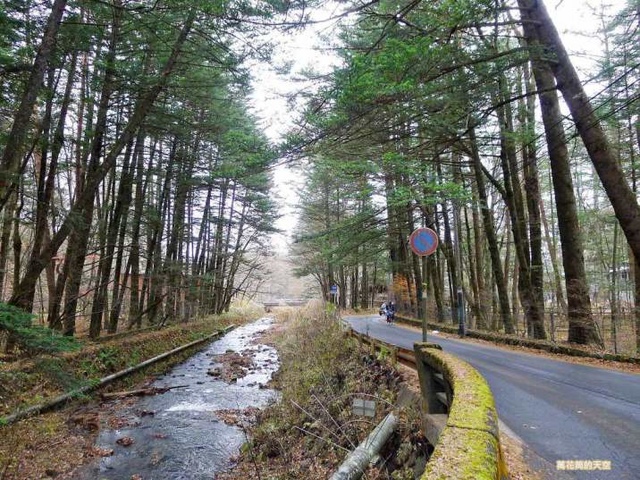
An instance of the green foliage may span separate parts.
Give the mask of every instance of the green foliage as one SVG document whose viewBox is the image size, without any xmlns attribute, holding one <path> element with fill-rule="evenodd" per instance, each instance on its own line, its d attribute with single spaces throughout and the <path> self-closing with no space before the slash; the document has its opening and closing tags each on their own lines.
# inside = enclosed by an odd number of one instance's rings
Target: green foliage
<svg viewBox="0 0 640 480">
<path fill-rule="evenodd" d="M 377 359 L 381 361 L 384 361 L 388 359 L 391 355 L 391 350 L 385 346 L 381 346 L 378 352 Z"/>
<path fill-rule="evenodd" d="M 73 373 L 69 367 L 68 363 L 56 358 L 38 358 L 35 363 L 35 370 L 46 377 L 54 385 L 62 391 L 67 391 L 79 388 L 86 385 L 86 381 L 79 378 Z"/>
<path fill-rule="evenodd" d="M 127 365 L 129 367 L 134 366 L 142 362 L 142 354 L 139 348 L 133 348 L 130 352 L 128 356 Z"/>
<path fill-rule="evenodd" d="M 115 347 L 104 347 L 97 353 L 96 359 L 107 371 L 114 369 L 117 365 L 118 361 L 119 349 Z"/>
<path fill-rule="evenodd" d="M 57 353 L 77 350 L 81 347 L 80 343 L 71 337 L 62 336 L 58 332 L 39 325 L 32 325 L 33 315 L 14 306 L 3 303 L 0 303 L 0 331 L 4 331 L 8 333 L 10 339 L 14 340 L 21 349 L 31 354 L 44 353 Z"/>
<path fill-rule="evenodd" d="M 104 346 L 97 353 L 90 358 L 83 360 L 80 364 L 82 372 L 86 377 L 91 378 L 103 376 L 107 372 L 113 372 L 120 366 L 122 359 L 122 355 L 119 348 L 114 346 Z"/>
</svg>

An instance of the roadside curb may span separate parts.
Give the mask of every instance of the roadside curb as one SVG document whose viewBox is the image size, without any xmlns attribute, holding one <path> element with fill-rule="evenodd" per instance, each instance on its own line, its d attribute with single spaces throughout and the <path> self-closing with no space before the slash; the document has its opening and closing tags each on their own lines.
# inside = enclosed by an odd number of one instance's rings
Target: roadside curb
<svg viewBox="0 0 640 480">
<path fill-rule="evenodd" d="M 465 332 L 465 336 L 493 342 L 524 347 L 546 351 L 550 353 L 562 354 L 572 356 L 636 364 L 640 365 L 640 357 L 634 357 L 620 354 L 589 352 L 581 349 L 548 341 L 531 339 L 494 332 L 490 332 L 468 329 Z M 458 327 L 438 323 L 426 322 L 429 328 L 451 334 L 458 334 Z M 421 327 L 422 321 L 418 319 L 396 315 L 396 321 L 416 327 Z"/>
<path fill-rule="evenodd" d="M 413 351 L 375 340 L 350 328 L 349 334 L 377 349 L 386 349 L 390 351 L 393 359 L 416 369 L 419 375 L 423 415 L 422 430 L 435 448 L 427 463 L 421 480 L 505 480 L 509 478 L 506 463 L 503 456 L 493 395 L 485 379 L 471 365 L 455 356 L 442 351 L 439 345 L 430 343 L 415 343 Z"/>
<path fill-rule="evenodd" d="M 445 480 L 502 480 L 508 478 L 507 468 L 503 457 L 498 428 L 498 419 L 491 391 L 485 379 L 471 365 L 450 354 L 443 352 L 438 345 L 417 343 L 415 347 L 416 365 L 420 379 L 423 401 L 426 405 L 426 417 L 430 414 L 428 405 L 434 403 L 427 398 L 435 396 L 433 390 L 428 389 L 430 373 L 441 374 L 448 391 L 448 416 L 444 427 L 437 440 L 434 451 L 427 464 L 422 480 L 440 479 Z"/>
</svg>

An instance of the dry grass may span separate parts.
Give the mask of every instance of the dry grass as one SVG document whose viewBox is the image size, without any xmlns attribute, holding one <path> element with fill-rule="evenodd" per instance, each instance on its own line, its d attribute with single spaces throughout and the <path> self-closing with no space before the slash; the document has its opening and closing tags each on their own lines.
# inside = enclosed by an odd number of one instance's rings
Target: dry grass
<svg viewBox="0 0 640 480">
<path fill-rule="evenodd" d="M 300 310 L 277 310 L 278 324 L 269 337 L 280 353 L 281 368 L 274 383 L 281 392 L 281 401 L 258 414 L 258 425 L 250 431 L 252 440 L 239 458 L 237 467 L 232 471 L 217 477 L 221 480 L 253 478 L 294 479 L 325 479 L 335 471 L 344 458 L 371 430 L 383 417 L 394 403 L 396 392 L 402 380 L 400 373 L 370 351 L 345 336 L 341 326 L 331 311 L 327 312 L 321 304 L 312 304 Z M 370 480 L 388 478 L 393 470 L 396 479 L 413 478 L 411 466 L 420 452 L 427 448 L 418 428 L 416 414 L 409 409 L 402 414 L 402 427 L 383 455 L 383 465 L 369 470 L 366 477 Z M 351 405 L 354 395 L 376 400 L 377 410 L 375 419 L 353 416 Z"/>
<path fill-rule="evenodd" d="M 36 418 L 30 418 L 18 424 L 2 427 L 2 440 L 0 444 L 0 479 L 7 480 L 39 479 L 56 477 L 61 473 L 66 472 L 86 461 L 90 455 L 93 439 L 86 430 L 79 428 L 65 419 L 66 413 L 55 412 L 43 415 Z"/>
</svg>

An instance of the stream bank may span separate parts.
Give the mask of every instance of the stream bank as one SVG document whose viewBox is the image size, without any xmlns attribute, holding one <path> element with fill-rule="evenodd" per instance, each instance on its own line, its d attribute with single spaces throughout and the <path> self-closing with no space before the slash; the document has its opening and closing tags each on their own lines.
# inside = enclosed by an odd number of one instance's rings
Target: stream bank
<svg viewBox="0 0 640 480">
<path fill-rule="evenodd" d="M 39 357 L 12 362 L 0 362 L 0 416 L 10 414 L 18 409 L 41 403 L 60 394 L 137 364 L 144 360 L 206 336 L 231 324 L 243 324 L 260 317 L 262 310 L 251 305 L 238 305 L 227 314 L 169 326 L 160 330 L 133 331 L 101 343 L 89 343 L 80 351 L 53 357 Z M 65 408 L 24 419 L 12 425 L 3 425 L 0 417 L 0 480 L 66 479 L 81 466 L 102 456 L 106 453 L 95 446 L 95 441 L 101 425 L 115 425 L 121 422 L 119 411 L 138 399 L 126 398 L 116 402 L 100 402 L 98 394 L 89 396 L 83 395 L 69 403 Z M 101 391 L 106 393 L 148 387 L 157 376 L 167 372 L 173 366 L 188 359 L 196 353 L 199 347 L 195 347 L 149 366 L 143 371 L 121 379 Z"/>
<path fill-rule="evenodd" d="M 256 342 L 256 337 L 269 328 L 273 320 L 265 317 L 230 332 L 152 383 L 150 388 L 169 389 L 166 393 L 120 402 L 117 415 L 109 417 L 101 427 L 94 447 L 103 457 L 68 477 L 74 480 L 113 479 L 175 480 L 187 478 L 194 480 L 212 479 L 217 472 L 228 469 L 241 446 L 247 439 L 242 418 L 253 414 L 254 410 L 277 400 L 277 393 L 265 386 L 278 367 L 277 353 L 274 348 Z"/>
<path fill-rule="evenodd" d="M 430 451 L 419 426 L 420 415 L 412 393 L 398 395 L 407 388 L 407 372 L 390 363 L 387 352 L 377 353 L 345 335 L 340 321 L 330 312 L 319 305 L 314 308 L 301 309 L 278 316 L 279 325 L 269 334 L 278 351 L 281 367 L 274 379 L 274 387 L 280 391 L 280 401 L 258 412 L 256 424 L 249 428 L 249 442 L 243 449 L 234 468 L 215 477 L 218 480 L 235 480 L 255 478 L 326 480 L 336 471 L 344 459 L 373 429 L 392 410 L 399 416 L 399 425 L 389 441 L 384 446 L 375 465 L 367 469 L 365 478 L 372 480 L 412 480 L 423 471 Z M 362 415 L 354 409 L 354 399 L 362 399 L 375 402 L 375 411 L 372 417 Z"/>
</svg>

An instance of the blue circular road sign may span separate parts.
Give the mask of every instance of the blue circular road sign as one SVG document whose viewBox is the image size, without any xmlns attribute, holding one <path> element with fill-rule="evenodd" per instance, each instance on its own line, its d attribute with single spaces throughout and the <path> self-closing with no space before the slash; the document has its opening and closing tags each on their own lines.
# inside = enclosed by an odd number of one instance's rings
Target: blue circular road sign
<svg viewBox="0 0 640 480">
<path fill-rule="evenodd" d="M 436 232 L 429 228 L 418 228 L 410 235 L 409 240 L 410 247 L 415 254 L 419 256 L 427 256 L 433 254 L 436 250 L 439 244 L 439 240 Z"/>
</svg>

